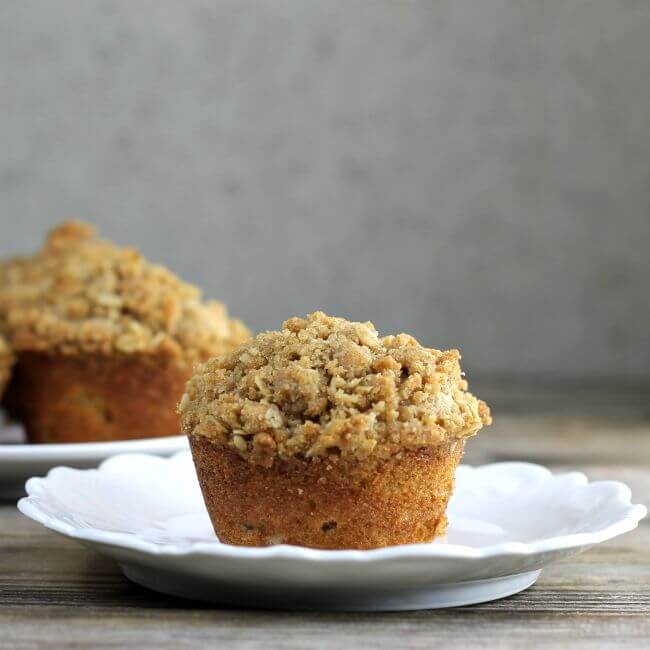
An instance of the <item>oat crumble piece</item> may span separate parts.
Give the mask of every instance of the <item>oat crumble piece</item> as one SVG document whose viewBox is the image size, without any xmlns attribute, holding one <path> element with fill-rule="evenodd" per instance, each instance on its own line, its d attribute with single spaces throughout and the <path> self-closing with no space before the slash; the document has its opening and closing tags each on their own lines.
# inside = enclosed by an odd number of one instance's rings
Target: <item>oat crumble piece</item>
<svg viewBox="0 0 650 650">
<path fill-rule="evenodd" d="M 291 318 L 284 323 L 281 331 L 265 332 L 231 352 L 198 366 L 179 405 L 184 433 L 206 437 L 216 444 L 233 450 L 253 463 L 271 467 L 275 458 L 301 457 L 318 461 L 329 458 L 343 459 L 386 458 L 402 451 L 436 446 L 471 436 L 491 421 L 489 407 L 467 391 L 467 382 L 462 378 L 458 350 L 441 351 L 423 347 L 409 334 L 379 337 L 372 323 L 356 323 L 317 312 L 304 318 Z"/>
<path fill-rule="evenodd" d="M 72 219 L 52 230 L 40 252 L 33 256 L 19 257 L 0 263 L 0 328 L 16 351 L 43 351 L 60 353 L 133 354 L 153 355 L 187 365 L 229 350 L 249 338 L 249 330 L 238 320 L 229 318 L 225 306 L 217 301 L 202 302 L 199 289 L 182 281 L 163 267 L 147 262 L 136 249 L 119 247 L 96 236 L 92 226 Z"/>
</svg>

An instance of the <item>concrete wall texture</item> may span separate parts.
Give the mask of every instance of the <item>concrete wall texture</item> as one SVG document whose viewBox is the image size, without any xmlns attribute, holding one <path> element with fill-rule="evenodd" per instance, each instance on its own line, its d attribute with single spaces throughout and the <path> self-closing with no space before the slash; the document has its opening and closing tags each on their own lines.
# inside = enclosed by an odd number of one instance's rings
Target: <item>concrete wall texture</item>
<svg viewBox="0 0 650 650">
<path fill-rule="evenodd" d="M 408 330 L 429 346 L 462 348 L 467 369 L 476 374 L 648 377 L 650 365 L 650 2 L 597 0 L 499 1 L 274 0 L 5 1 L 0 4 L 0 249 L 2 255 L 35 248 L 45 229 L 67 215 L 83 216 L 120 242 L 136 244 L 148 255 L 219 297 L 256 329 L 275 328 L 285 317 L 318 309 L 373 322 L 384 332 Z"/>
</svg>

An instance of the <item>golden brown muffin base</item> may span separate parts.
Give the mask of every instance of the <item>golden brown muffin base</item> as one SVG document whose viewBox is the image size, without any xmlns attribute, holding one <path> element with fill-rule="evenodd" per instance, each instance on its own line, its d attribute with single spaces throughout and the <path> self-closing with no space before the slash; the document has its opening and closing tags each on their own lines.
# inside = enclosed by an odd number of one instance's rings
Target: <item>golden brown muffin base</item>
<svg viewBox="0 0 650 650">
<path fill-rule="evenodd" d="M 5 389 L 9 383 L 11 366 L 8 360 L 0 358 L 0 400 L 2 399 Z"/>
<path fill-rule="evenodd" d="M 296 458 L 277 462 L 270 468 L 251 464 L 232 451 L 217 446 L 202 436 L 190 436 L 191 449 L 206 506 L 217 536 L 223 543 L 246 546 L 264 546 L 281 543 L 324 549 L 368 549 L 400 544 L 427 542 L 444 533 L 446 528 L 445 510 L 453 489 L 455 470 L 462 456 L 464 441 L 416 451 L 406 451 L 385 461 L 311 462 Z"/>
<path fill-rule="evenodd" d="M 1 334 L 0 337 L 0 400 L 2 397 L 5 389 L 10 380 L 12 365 L 13 367 L 14 357 Z"/>
<path fill-rule="evenodd" d="M 180 432 L 179 418 L 174 408 L 182 393 L 190 372 L 173 364 L 165 364 L 143 356 L 64 355 L 48 353 L 24 352 L 19 354 L 13 402 L 18 404 L 18 415 L 24 421 L 29 441 L 39 443 L 82 442 L 121 440 L 176 435 Z"/>
</svg>

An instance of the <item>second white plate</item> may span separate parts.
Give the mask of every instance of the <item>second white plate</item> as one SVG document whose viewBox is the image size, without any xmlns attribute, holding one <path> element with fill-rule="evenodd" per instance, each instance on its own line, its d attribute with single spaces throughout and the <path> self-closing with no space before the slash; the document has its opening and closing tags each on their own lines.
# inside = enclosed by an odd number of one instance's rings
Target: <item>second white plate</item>
<svg viewBox="0 0 650 650">
<path fill-rule="evenodd" d="M 128 453 L 144 453 L 162 456 L 168 456 L 188 448 L 186 436 L 178 436 L 107 442 L 52 444 L 26 444 L 23 429 L 17 425 L 3 426 L 0 418 L 0 499 L 14 498 L 24 495 L 24 485 L 29 477 L 47 473 L 51 468 L 62 465 L 80 469 L 96 467 L 100 463 L 114 455 Z"/>
</svg>

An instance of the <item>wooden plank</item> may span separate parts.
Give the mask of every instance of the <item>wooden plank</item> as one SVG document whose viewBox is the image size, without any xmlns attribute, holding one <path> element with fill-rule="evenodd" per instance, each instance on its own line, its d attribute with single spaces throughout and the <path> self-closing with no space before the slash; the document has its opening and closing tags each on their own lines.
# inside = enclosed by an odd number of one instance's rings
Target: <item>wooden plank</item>
<svg viewBox="0 0 650 650">
<path fill-rule="evenodd" d="M 523 460 L 549 465 L 570 465 L 578 468 L 588 465 L 598 465 L 612 467 L 623 465 L 647 468 L 650 463 L 650 421 L 640 420 L 614 420 L 573 415 L 565 416 L 496 414 L 493 425 L 483 430 L 467 443 L 464 462 L 475 464 L 500 461 Z"/>
<path fill-rule="evenodd" d="M 614 613 L 595 617 L 585 613 L 578 618 L 571 613 L 523 613 L 485 611 L 474 608 L 440 611 L 407 612 L 396 614 L 327 614 L 214 610 L 202 611 L 126 612 L 113 617 L 104 612 L 66 611 L 62 617 L 50 607 L 40 608 L 38 622 L 28 621 L 16 610 L 0 615 L 5 647 L 36 648 L 53 647 L 128 648 L 225 648 L 316 649 L 337 647 L 350 648 L 490 648 L 516 649 L 527 648 L 647 648 L 650 625 L 647 614 L 624 616 Z"/>
</svg>

